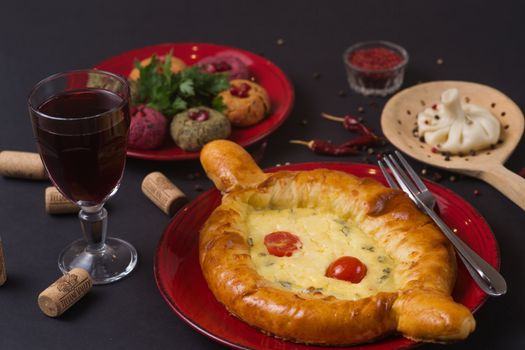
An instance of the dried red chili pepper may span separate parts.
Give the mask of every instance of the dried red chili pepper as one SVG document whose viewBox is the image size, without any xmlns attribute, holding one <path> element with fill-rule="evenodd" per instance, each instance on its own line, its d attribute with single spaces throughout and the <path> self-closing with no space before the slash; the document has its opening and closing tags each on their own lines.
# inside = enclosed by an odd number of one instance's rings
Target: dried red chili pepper
<svg viewBox="0 0 525 350">
<path fill-rule="evenodd" d="M 342 144 L 338 145 L 325 140 L 315 139 L 310 141 L 294 140 L 290 140 L 290 143 L 303 145 L 308 147 L 309 149 L 318 154 L 332 155 L 336 156 L 343 155 L 355 155 L 359 152 L 353 147 L 347 147 Z"/>
<path fill-rule="evenodd" d="M 321 114 L 324 118 L 335 121 L 342 122 L 345 129 L 352 132 L 356 132 L 364 136 L 369 136 L 377 140 L 377 136 L 373 133 L 371 129 L 368 128 L 359 121 L 359 119 L 351 115 L 346 115 L 343 117 L 338 117 L 324 113 Z"/>
</svg>

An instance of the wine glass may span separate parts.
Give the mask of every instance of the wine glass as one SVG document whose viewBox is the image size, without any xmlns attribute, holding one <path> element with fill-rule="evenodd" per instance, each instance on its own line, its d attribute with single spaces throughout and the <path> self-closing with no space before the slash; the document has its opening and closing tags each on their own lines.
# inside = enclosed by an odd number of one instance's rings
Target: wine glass
<svg viewBox="0 0 525 350">
<path fill-rule="evenodd" d="M 97 70 L 77 70 L 53 75 L 37 83 L 30 93 L 28 103 L 33 129 L 40 155 L 49 176 L 53 183 L 64 196 L 80 206 L 79 217 L 84 238 L 70 244 L 59 255 L 59 267 L 64 273 L 78 266 L 90 272 L 94 284 L 104 284 L 114 282 L 129 274 L 137 264 L 137 252 L 131 244 L 118 238 L 106 237 L 107 221 L 107 211 L 103 207 L 105 202 L 118 190 L 125 166 L 127 141 L 130 122 L 129 85 L 125 79 L 111 73 Z"/>
</svg>

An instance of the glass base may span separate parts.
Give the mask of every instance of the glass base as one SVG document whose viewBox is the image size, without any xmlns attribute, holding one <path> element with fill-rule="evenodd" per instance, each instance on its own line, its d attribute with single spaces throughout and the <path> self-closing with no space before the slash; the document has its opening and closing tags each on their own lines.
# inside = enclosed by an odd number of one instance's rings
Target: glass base
<svg viewBox="0 0 525 350">
<path fill-rule="evenodd" d="M 136 249 L 129 243 L 120 239 L 108 237 L 105 242 L 104 246 L 100 249 L 88 249 L 86 241 L 82 239 L 75 241 L 66 247 L 59 255 L 59 268 L 64 273 L 69 271 L 74 268 L 79 267 L 87 270 L 90 274 L 94 285 L 106 284 L 114 282 L 128 275 L 136 266 L 138 257 Z"/>
</svg>

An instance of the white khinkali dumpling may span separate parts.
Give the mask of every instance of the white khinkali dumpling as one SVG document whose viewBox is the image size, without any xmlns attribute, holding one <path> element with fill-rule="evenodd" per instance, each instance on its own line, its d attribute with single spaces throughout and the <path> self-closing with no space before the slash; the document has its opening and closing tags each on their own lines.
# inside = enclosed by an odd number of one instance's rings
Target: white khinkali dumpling
<svg viewBox="0 0 525 350">
<path fill-rule="evenodd" d="M 417 121 L 419 135 L 424 137 L 425 142 L 443 152 L 448 152 L 452 154 L 466 153 L 483 149 L 498 142 L 500 134 L 500 123 L 489 111 L 477 105 L 468 103 L 461 104 L 458 89 L 452 88 L 443 92 L 441 98 L 441 103 L 429 108 L 418 114 Z"/>
</svg>

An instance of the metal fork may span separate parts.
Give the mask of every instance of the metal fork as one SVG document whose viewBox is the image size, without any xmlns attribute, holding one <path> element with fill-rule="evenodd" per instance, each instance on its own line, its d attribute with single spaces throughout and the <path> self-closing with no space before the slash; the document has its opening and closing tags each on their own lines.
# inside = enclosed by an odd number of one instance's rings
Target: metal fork
<svg viewBox="0 0 525 350">
<path fill-rule="evenodd" d="M 395 151 L 397 157 L 399 162 L 391 155 L 385 156 L 383 160 L 391 171 L 398 183 L 391 177 L 382 161 L 377 161 L 390 187 L 394 189 L 399 189 L 399 186 L 416 204 L 420 209 L 430 216 L 441 230 L 454 246 L 459 254 L 468 271 L 474 280 L 485 293 L 492 296 L 499 296 L 505 294 L 507 290 L 506 282 L 499 272 L 484 260 L 459 238 L 453 232 L 442 220 L 433 209 L 436 203 L 436 199 L 413 169 L 399 152 Z"/>
</svg>

